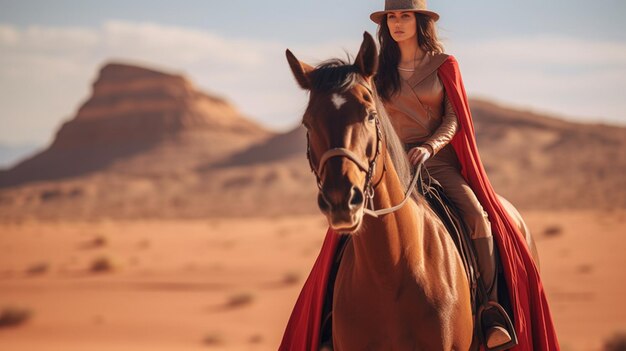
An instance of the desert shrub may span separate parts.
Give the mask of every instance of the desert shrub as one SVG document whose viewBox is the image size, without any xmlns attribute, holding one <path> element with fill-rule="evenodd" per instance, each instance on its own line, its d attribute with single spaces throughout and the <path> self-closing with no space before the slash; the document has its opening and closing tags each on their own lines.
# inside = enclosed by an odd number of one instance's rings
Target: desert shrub
<svg viewBox="0 0 626 351">
<path fill-rule="evenodd" d="M 582 274 L 588 274 L 592 273 L 594 269 L 593 265 L 589 264 L 582 264 L 577 267 L 577 271 Z"/>
<path fill-rule="evenodd" d="M 116 270 L 120 268 L 119 261 L 109 256 L 102 256 L 95 258 L 92 262 L 90 266 L 90 272 L 108 272 Z"/>
<path fill-rule="evenodd" d="M 254 295 L 250 293 L 246 292 L 242 292 L 244 293 L 239 293 L 231 296 L 228 300 L 226 305 L 229 307 L 238 307 L 250 304 L 254 299 Z"/>
<path fill-rule="evenodd" d="M 626 351 L 626 332 L 620 332 L 615 334 L 606 341 L 604 345 L 603 351 Z"/>
<path fill-rule="evenodd" d="M 561 226 L 555 225 L 551 225 L 544 229 L 543 234 L 548 237 L 555 237 L 561 235 L 563 231 Z"/>
<path fill-rule="evenodd" d="M 140 249 L 146 249 L 150 248 L 151 244 L 151 242 L 147 239 L 143 239 L 137 243 L 137 247 Z"/>
<path fill-rule="evenodd" d="M 0 328 L 5 327 L 13 327 L 22 324 L 28 320 L 32 315 L 32 311 L 28 309 L 16 307 L 9 306 L 4 308 L 0 314 Z"/>
<path fill-rule="evenodd" d="M 61 190 L 57 189 L 48 189 L 40 192 L 40 199 L 43 201 L 47 201 L 56 199 L 62 196 L 62 194 Z"/>
<path fill-rule="evenodd" d="M 283 279 L 283 283 L 290 285 L 297 284 L 300 280 L 300 275 L 296 272 L 288 272 L 284 275 Z"/>
<path fill-rule="evenodd" d="M 102 235 L 96 235 L 98 236 L 94 237 L 90 244 L 94 247 L 101 247 L 106 246 L 109 244 L 109 240 L 106 236 Z"/>
<path fill-rule="evenodd" d="M 26 269 L 26 273 L 30 275 L 39 275 L 44 274 L 48 272 L 50 268 L 49 264 L 45 262 L 39 262 L 34 264 L 33 264 Z"/>
<path fill-rule="evenodd" d="M 206 345 L 220 345 L 224 343 L 224 339 L 223 335 L 219 332 L 214 331 L 207 334 L 203 339 L 203 343 Z"/>
<path fill-rule="evenodd" d="M 254 344 L 262 343 L 263 339 L 262 335 L 258 334 L 254 334 L 256 335 L 252 335 L 248 340 L 249 343 Z"/>
</svg>

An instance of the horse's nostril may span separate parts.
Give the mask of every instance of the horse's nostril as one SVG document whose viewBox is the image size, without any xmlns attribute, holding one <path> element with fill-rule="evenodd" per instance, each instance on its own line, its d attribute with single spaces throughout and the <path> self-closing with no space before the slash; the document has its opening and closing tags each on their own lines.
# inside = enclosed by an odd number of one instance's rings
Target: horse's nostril
<svg viewBox="0 0 626 351">
<path fill-rule="evenodd" d="M 330 203 L 324 195 L 323 191 L 320 191 L 318 195 L 318 205 L 321 211 L 329 211 L 331 207 Z"/>
<path fill-rule="evenodd" d="M 360 189 L 355 186 L 353 186 L 351 190 L 350 208 L 351 207 L 357 207 L 363 204 L 364 199 L 363 194 L 363 193 Z"/>
</svg>

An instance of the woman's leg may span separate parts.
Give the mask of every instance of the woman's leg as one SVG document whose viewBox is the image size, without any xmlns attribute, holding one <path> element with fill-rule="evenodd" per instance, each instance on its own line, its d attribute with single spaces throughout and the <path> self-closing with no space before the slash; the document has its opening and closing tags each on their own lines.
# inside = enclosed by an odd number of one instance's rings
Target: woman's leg
<svg viewBox="0 0 626 351">
<path fill-rule="evenodd" d="M 465 181 L 460 172 L 460 166 L 453 149 L 449 144 L 432 158 L 426 161 L 425 165 L 430 175 L 436 179 L 443 187 L 446 195 L 456 206 L 468 227 L 472 239 L 483 239 L 492 237 L 491 226 L 488 216 L 471 188 Z"/>
<path fill-rule="evenodd" d="M 488 295 L 489 300 L 497 303 L 496 264 L 497 254 L 494 243 L 488 216 L 473 191 L 460 174 L 460 166 L 452 148 L 449 144 L 431 159 L 427 160 L 425 164 L 431 176 L 441 184 L 447 197 L 454 203 L 467 226 L 474 246 L 479 267 L 480 276 Z M 498 316 L 491 316 L 486 321 L 487 327 L 485 339 L 489 348 L 505 344 L 511 340 L 511 333 L 502 327 L 507 323 L 498 320 Z"/>
</svg>

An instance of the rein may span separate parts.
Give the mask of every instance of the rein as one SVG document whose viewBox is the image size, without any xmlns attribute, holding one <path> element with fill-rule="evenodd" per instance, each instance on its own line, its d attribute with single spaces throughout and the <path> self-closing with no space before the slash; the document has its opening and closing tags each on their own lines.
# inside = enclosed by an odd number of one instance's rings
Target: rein
<svg viewBox="0 0 626 351">
<path fill-rule="evenodd" d="M 343 157 L 347 158 L 355 164 L 364 172 L 366 172 L 366 177 L 364 187 L 365 202 L 364 207 L 364 213 L 375 218 L 397 211 L 405 205 L 409 198 L 415 186 L 421 171 L 422 163 L 418 165 L 410 183 L 404 194 L 404 199 L 397 205 L 387 208 L 375 210 L 373 200 L 376 186 L 382 181 L 386 167 L 383 160 L 383 170 L 379 181 L 374 184 L 372 182 L 372 176 L 376 169 L 376 163 L 381 151 L 383 138 L 378 115 L 375 120 L 377 140 L 376 145 L 376 151 L 372 160 L 366 164 L 353 152 L 346 148 L 332 148 L 328 150 L 323 154 L 317 168 L 313 163 L 311 155 L 310 140 L 308 130 L 306 135 L 307 139 L 307 157 L 311 170 L 316 176 L 318 189 L 322 191 L 322 185 L 320 177 L 327 162 L 331 159 L 337 157 Z M 371 88 L 362 83 L 358 83 L 365 87 L 372 96 L 374 95 Z"/>
</svg>

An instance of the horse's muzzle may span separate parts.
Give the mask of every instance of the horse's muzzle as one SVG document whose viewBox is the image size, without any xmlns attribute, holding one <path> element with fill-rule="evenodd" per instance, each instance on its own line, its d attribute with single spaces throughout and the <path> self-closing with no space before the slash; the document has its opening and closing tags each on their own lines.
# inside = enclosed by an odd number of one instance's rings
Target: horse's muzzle
<svg viewBox="0 0 626 351">
<path fill-rule="evenodd" d="M 331 191 L 321 190 L 318 195 L 318 205 L 320 209 L 327 217 L 330 226 L 333 230 L 344 233 L 350 233 L 356 231 L 360 225 L 363 216 L 364 200 L 364 195 L 362 190 L 358 187 L 353 185 L 346 191 L 341 191 L 335 190 Z"/>
</svg>

